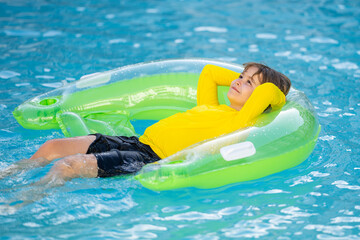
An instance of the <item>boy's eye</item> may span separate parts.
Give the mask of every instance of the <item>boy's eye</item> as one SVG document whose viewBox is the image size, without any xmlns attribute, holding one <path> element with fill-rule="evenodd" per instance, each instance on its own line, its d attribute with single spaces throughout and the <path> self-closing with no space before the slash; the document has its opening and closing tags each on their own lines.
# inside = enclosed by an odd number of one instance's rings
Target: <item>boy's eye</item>
<svg viewBox="0 0 360 240">
<path fill-rule="evenodd" d="M 247 83 L 251 85 L 252 85 L 251 81 L 249 80 L 247 80 Z"/>
<path fill-rule="evenodd" d="M 244 77 L 241 75 L 238 77 L 241 79 Z"/>
</svg>

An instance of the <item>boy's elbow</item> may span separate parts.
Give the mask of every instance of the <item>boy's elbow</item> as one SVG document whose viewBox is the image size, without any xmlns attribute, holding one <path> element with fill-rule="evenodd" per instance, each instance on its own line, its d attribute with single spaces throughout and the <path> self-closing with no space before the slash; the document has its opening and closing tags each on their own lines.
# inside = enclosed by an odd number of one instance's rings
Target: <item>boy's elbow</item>
<svg viewBox="0 0 360 240">
<path fill-rule="evenodd" d="M 201 73 L 206 73 L 211 72 L 214 67 L 215 67 L 217 66 L 210 64 L 208 64 L 204 66 Z"/>
</svg>

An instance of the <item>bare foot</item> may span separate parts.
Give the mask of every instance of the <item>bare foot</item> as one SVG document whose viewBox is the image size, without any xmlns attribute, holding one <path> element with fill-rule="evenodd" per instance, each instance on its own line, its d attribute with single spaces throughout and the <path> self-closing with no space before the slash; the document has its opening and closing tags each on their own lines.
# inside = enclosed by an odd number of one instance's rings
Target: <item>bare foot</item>
<svg viewBox="0 0 360 240">
<path fill-rule="evenodd" d="M 39 158 L 35 159 L 23 159 L 9 166 L 0 172 L 0 179 L 2 179 L 9 176 L 17 173 L 24 170 L 29 170 L 34 168 L 46 166 L 46 165 L 51 162 L 45 158 Z"/>
</svg>

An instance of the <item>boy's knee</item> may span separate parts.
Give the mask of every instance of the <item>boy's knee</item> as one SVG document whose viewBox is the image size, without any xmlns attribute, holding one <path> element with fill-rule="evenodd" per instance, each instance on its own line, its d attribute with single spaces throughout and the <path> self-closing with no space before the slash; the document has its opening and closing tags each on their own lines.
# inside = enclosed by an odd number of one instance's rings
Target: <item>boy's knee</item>
<svg viewBox="0 0 360 240">
<path fill-rule="evenodd" d="M 55 174 L 62 177 L 63 178 L 72 178 L 75 174 L 74 168 L 73 167 L 72 160 L 68 159 L 67 157 L 56 162 L 53 167 L 52 170 Z"/>
<path fill-rule="evenodd" d="M 42 154 L 44 154 L 45 158 L 50 160 L 54 159 L 59 158 L 61 154 L 58 153 L 60 153 L 63 151 L 64 151 L 61 141 L 61 139 L 50 139 L 52 140 L 48 140 L 43 144 L 42 149 Z"/>
<path fill-rule="evenodd" d="M 44 147 L 46 151 L 51 152 L 57 149 L 59 145 L 59 139 L 50 139 L 52 140 L 47 140 L 42 146 L 43 149 Z"/>
<path fill-rule="evenodd" d="M 96 177 L 97 175 L 97 164 L 95 156 L 82 154 L 78 154 L 70 156 L 64 158 L 60 160 L 54 164 L 54 171 L 58 174 L 65 178 L 86 177 Z"/>
</svg>

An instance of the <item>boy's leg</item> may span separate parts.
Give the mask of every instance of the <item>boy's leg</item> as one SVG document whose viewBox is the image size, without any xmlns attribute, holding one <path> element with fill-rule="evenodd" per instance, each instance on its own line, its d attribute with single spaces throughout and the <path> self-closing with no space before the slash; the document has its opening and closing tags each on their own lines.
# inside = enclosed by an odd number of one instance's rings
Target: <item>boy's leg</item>
<svg viewBox="0 0 360 240">
<path fill-rule="evenodd" d="M 96 138 L 94 135 L 90 135 L 86 136 L 74 137 L 70 138 L 54 139 L 48 141 L 44 143 L 30 159 L 34 159 L 43 158 L 47 159 L 49 161 L 56 159 L 65 157 L 80 153 L 81 154 L 85 154 L 87 151 L 90 145 Z"/>
<path fill-rule="evenodd" d="M 96 157 L 92 154 L 75 154 L 77 155 L 68 156 L 56 162 L 47 174 L 38 182 L 34 185 L 49 185 L 49 187 L 53 187 L 64 184 L 64 182 L 70 180 L 74 178 L 94 178 L 98 176 L 98 166 Z"/>
<path fill-rule="evenodd" d="M 62 185 L 67 181 L 73 178 L 81 177 L 86 178 L 97 177 L 98 173 L 98 168 L 97 161 L 96 157 L 92 154 L 77 154 L 70 156 L 66 157 L 57 161 L 46 175 L 37 182 L 30 185 L 30 187 L 20 192 L 19 191 L 20 195 L 15 199 L 10 200 L 8 208 L 12 211 L 20 208 L 26 205 L 39 200 L 46 196 L 46 192 L 48 189 Z"/>
<path fill-rule="evenodd" d="M 22 170 L 34 168 L 47 165 L 54 159 L 60 158 L 76 154 L 85 154 L 87 151 L 90 145 L 96 138 L 93 134 L 88 136 L 75 137 L 71 138 L 55 139 L 49 140 L 42 145 L 31 158 L 21 160 L 11 165 L 2 171 L 0 173 L 0 179 L 13 174 Z"/>
</svg>

